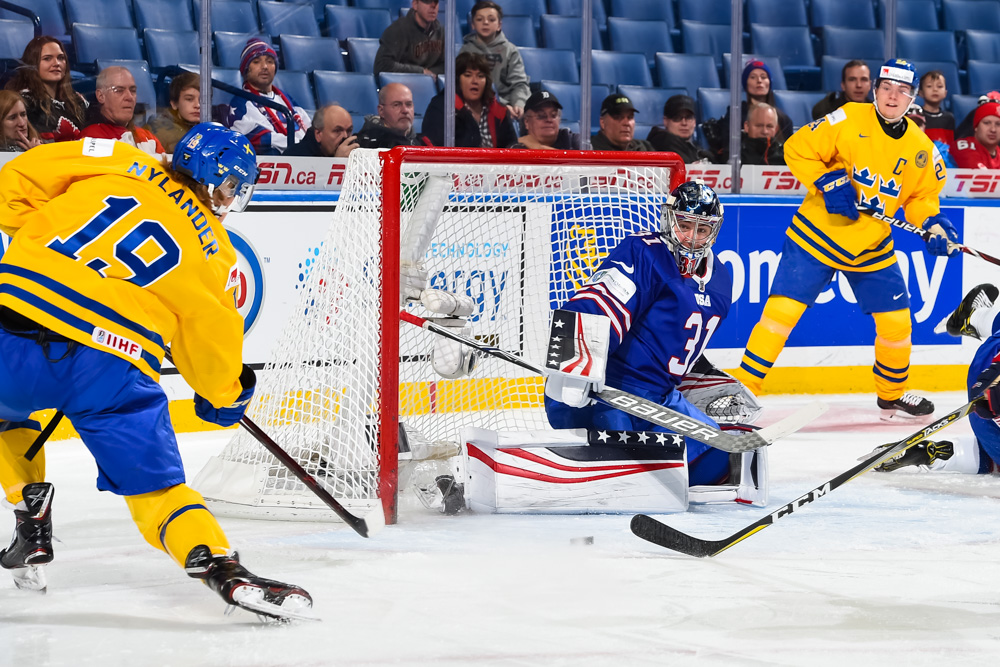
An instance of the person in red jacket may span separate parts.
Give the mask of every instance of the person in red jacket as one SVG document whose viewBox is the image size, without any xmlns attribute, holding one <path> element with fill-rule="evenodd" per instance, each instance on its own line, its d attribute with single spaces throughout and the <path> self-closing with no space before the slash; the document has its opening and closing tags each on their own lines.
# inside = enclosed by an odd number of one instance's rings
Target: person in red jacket
<svg viewBox="0 0 1000 667">
<path fill-rule="evenodd" d="M 154 134 L 134 124 L 133 119 L 137 98 L 137 89 L 135 79 L 128 69 L 118 66 L 112 66 L 101 70 L 97 77 L 96 97 L 98 104 L 89 115 L 88 124 L 83 128 L 82 136 L 86 137 L 112 139 L 125 142 L 150 154 L 161 156 L 165 153 L 163 146 Z"/>
<path fill-rule="evenodd" d="M 981 169 L 1000 169 L 1000 152 L 997 147 L 1000 142 L 1000 103 L 990 102 L 979 106 L 976 110 L 974 116 L 974 135 L 970 138 L 957 139 L 954 157 L 958 168 Z"/>
</svg>

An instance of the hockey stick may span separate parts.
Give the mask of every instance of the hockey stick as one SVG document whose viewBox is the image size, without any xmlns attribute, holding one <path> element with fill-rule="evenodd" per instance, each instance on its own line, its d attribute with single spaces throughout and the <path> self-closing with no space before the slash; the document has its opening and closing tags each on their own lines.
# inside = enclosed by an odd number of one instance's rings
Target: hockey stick
<svg viewBox="0 0 1000 667">
<path fill-rule="evenodd" d="M 53 416 L 44 429 L 38 435 L 28 450 L 24 453 L 24 458 L 29 461 L 32 461 L 50 437 L 64 416 L 63 412 L 59 409 Z"/>
<path fill-rule="evenodd" d="M 708 540 L 697 538 L 682 532 L 644 514 L 635 515 L 631 521 L 631 530 L 636 536 L 665 548 L 696 557 L 714 556 L 773 524 L 780 519 L 793 513 L 805 505 L 825 496 L 835 489 L 883 463 L 928 437 L 969 414 L 981 397 L 957 409 L 916 433 L 878 450 L 862 462 L 726 538 L 719 540 Z"/>
<path fill-rule="evenodd" d="M 617 389 L 605 388 L 596 392 L 591 392 L 591 397 L 603 403 L 691 438 L 715 448 L 732 453 L 740 453 L 768 445 L 778 439 L 798 430 L 825 412 L 829 407 L 820 402 L 810 404 L 781 421 L 759 430 L 738 435 L 727 433 L 649 400 Z M 487 345 L 473 339 L 454 332 L 431 321 L 403 310 L 399 312 L 401 320 L 463 344 L 491 356 L 507 361 L 539 375 L 546 375 L 549 371 L 507 351 Z"/>
<path fill-rule="evenodd" d="M 926 242 L 932 236 L 931 232 L 915 225 L 883 214 L 873 209 L 861 209 L 867 214 L 890 225 L 918 235 Z M 949 241 L 948 244 L 949 249 L 956 248 L 965 253 L 979 258 L 996 265 L 1000 265 L 1000 259 L 976 250 L 965 245 Z"/>
<path fill-rule="evenodd" d="M 380 505 L 363 517 L 357 517 L 349 512 L 310 474 L 263 430 L 244 414 L 239 423 L 246 430 L 266 449 L 272 454 L 339 517 L 362 537 L 371 537 L 382 529 L 385 524 L 384 510 Z M 173 360 L 169 350 L 165 350 L 165 358 L 173 364 Z"/>
</svg>

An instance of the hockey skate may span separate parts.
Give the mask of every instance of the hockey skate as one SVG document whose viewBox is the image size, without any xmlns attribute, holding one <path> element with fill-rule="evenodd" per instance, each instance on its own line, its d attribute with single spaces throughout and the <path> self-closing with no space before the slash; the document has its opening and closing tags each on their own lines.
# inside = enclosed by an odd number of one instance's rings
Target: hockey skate
<svg viewBox="0 0 1000 667">
<path fill-rule="evenodd" d="M 877 399 L 877 404 L 881 411 L 881 421 L 891 421 L 896 418 L 913 419 L 929 416 L 934 412 L 934 405 L 930 400 L 907 392 L 895 400 L 891 401 L 880 398 Z"/>
<path fill-rule="evenodd" d="M 974 311 L 992 308 L 1000 294 L 1000 290 L 992 284 L 980 284 L 970 290 L 957 308 L 948 318 L 946 324 L 947 333 L 957 337 L 963 335 L 971 337 L 977 340 L 983 340 L 984 337 L 970 321 Z"/>
<path fill-rule="evenodd" d="M 307 611 L 313 606 L 311 596 L 301 587 L 259 577 L 251 573 L 239 563 L 239 556 L 235 551 L 228 555 L 213 555 L 207 546 L 199 545 L 191 550 L 185 562 L 185 570 L 190 577 L 202 580 L 207 586 L 217 593 L 232 607 L 239 607 L 255 613 L 263 620 L 289 621 L 294 620 L 318 620 Z"/>
<path fill-rule="evenodd" d="M 936 461 L 944 461 L 950 459 L 954 454 L 953 442 L 947 441 L 934 442 L 925 440 L 904 451 L 875 468 L 875 472 L 890 472 L 908 466 L 929 466 Z"/>
<path fill-rule="evenodd" d="M 19 589 L 45 592 L 47 585 L 43 565 L 53 561 L 51 503 L 54 496 L 53 484 L 41 482 L 26 485 L 22 492 L 24 509 L 15 508 L 14 512 L 16 521 L 15 529 L 10 545 L 0 552 L 0 566 L 11 571 L 15 584 Z"/>
</svg>

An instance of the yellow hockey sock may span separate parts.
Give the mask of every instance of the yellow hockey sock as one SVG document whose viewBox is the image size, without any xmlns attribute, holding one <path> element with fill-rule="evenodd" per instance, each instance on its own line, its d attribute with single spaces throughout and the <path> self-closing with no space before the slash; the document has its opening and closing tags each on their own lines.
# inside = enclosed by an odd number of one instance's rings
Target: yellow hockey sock
<svg viewBox="0 0 1000 667">
<path fill-rule="evenodd" d="M 784 347 L 788 337 L 807 307 L 805 304 L 783 296 L 773 296 L 768 298 L 760 320 L 754 328 L 748 341 L 740 367 L 732 374 L 755 394 L 760 394 L 765 377 L 777 359 Z"/>
<path fill-rule="evenodd" d="M 873 370 L 876 392 L 879 398 L 891 401 L 898 399 L 905 391 L 907 386 L 911 347 L 911 317 L 909 308 L 900 310 L 873 314 L 876 329 L 875 350 L 875 361 Z"/>
<path fill-rule="evenodd" d="M 7 501 L 14 505 L 22 501 L 22 490 L 26 484 L 45 481 L 45 452 L 43 447 L 30 462 L 24 456 L 41 431 L 41 426 L 37 420 L 29 418 L 29 420 L 18 422 L 0 421 L 0 459 L 0 483 L 3 487 Z"/>
<path fill-rule="evenodd" d="M 165 552 L 182 567 L 191 549 L 199 545 L 207 545 L 214 554 L 225 554 L 229 548 L 228 540 L 217 521 L 205 505 L 203 497 L 184 483 L 150 493 L 124 497 L 134 520 L 142 535 L 152 546 Z"/>
</svg>

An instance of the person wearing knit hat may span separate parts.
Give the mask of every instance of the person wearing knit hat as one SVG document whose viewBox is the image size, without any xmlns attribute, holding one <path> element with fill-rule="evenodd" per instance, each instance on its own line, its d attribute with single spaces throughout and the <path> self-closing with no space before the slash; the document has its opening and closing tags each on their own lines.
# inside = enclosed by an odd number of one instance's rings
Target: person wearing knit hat
<svg viewBox="0 0 1000 667">
<path fill-rule="evenodd" d="M 981 105 L 975 110 L 973 120 L 974 132 L 973 137 L 960 139 L 956 141 L 955 161 L 959 168 L 980 169 L 1000 169 L 1000 152 L 997 147 L 1000 142 L 1000 103 L 992 101 Z"/>
<path fill-rule="evenodd" d="M 241 55 L 240 70 L 244 82 L 243 89 L 282 105 L 291 111 L 295 142 L 303 141 L 310 126 L 309 114 L 288 95 L 273 85 L 277 69 L 277 55 L 272 46 L 260 37 L 250 37 Z M 281 154 L 288 146 L 288 134 L 287 127 L 288 117 L 272 108 L 234 95 L 230 104 L 231 112 L 230 127 L 247 136 L 253 145 L 258 155 Z"/>
<path fill-rule="evenodd" d="M 746 93 L 746 99 L 741 102 L 741 125 L 745 123 L 751 106 L 758 103 L 765 103 L 776 109 L 778 116 L 778 132 L 775 136 L 781 141 L 787 140 L 793 132 L 794 127 L 790 117 L 778 108 L 772 88 L 772 73 L 770 67 L 761 60 L 752 58 L 745 64 L 741 77 L 742 86 Z M 709 130 L 705 135 L 710 137 L 709 146 L 715 160 L 719 160 L 724 152 L 728 150 L 728 142 L 730 118 L 729 108 L 721 120 L 706 121 L 705 125 L 712 123 L 718 127 L 716 132 Z M 712 141 L 711 137 L 719 137 Z"/>
</svg>

